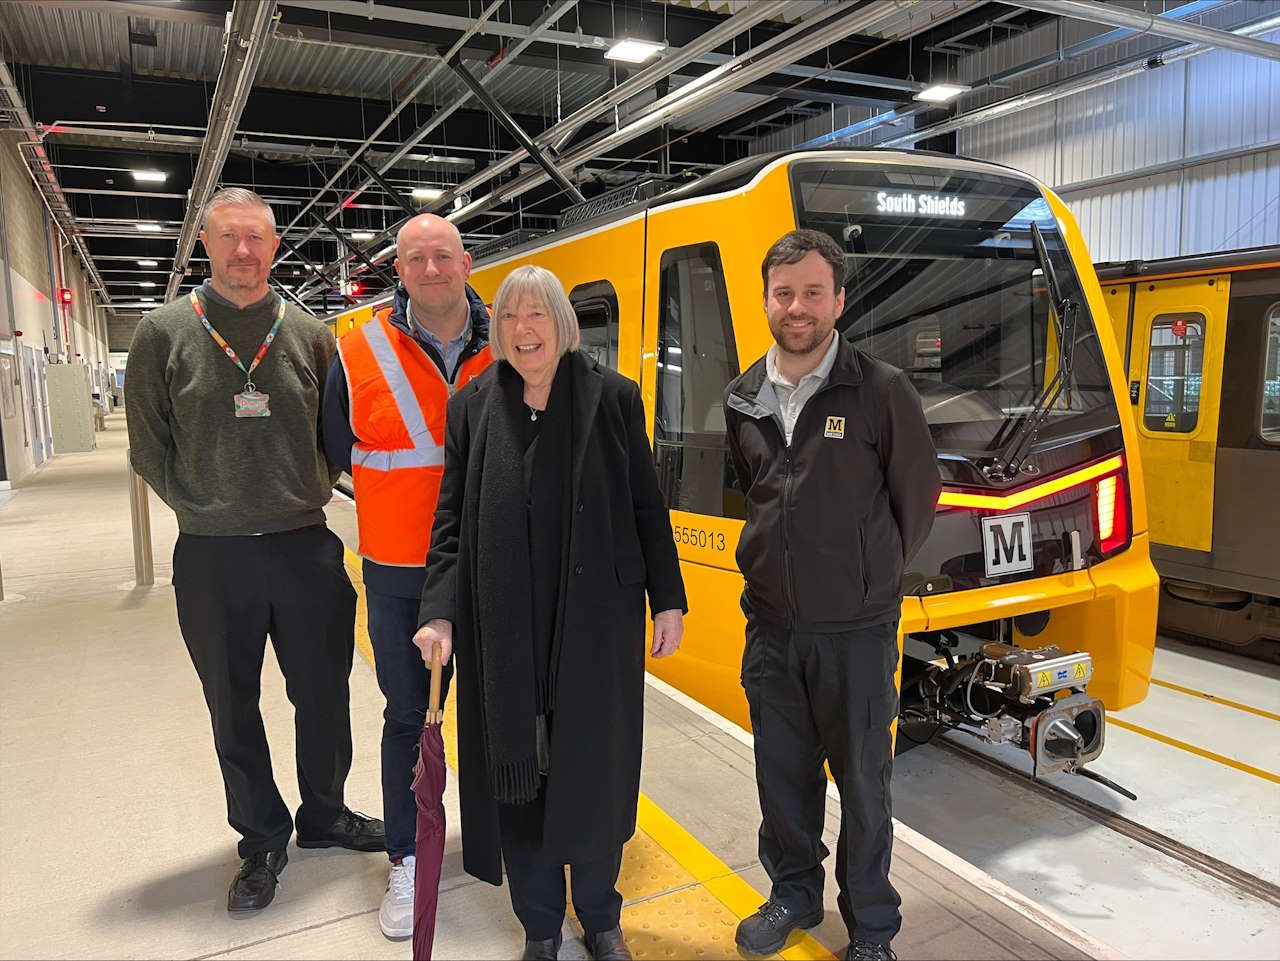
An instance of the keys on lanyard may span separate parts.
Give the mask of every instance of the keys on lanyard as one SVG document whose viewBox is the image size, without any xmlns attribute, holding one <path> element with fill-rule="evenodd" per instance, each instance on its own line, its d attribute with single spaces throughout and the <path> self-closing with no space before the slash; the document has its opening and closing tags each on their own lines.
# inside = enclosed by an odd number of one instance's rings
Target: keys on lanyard
<svg viewBox="0 0 1280 961">
<path fill-rule="evenodd" d="M 190 301 L 198 318 L 206 330 L 225 354 L 247 377 L 243 390 L 233 395 L 233 407 L 236 418 L 270 416 L 268 393 L 258 391 L 252 379 L 253 372 L 261 362 L 272 344 L 285 313 L 285 302 L 281 299 L 275 320 L 247 370 L 235 351 L 208 321 L 195 291 L 190 293 Z"/>
</svg>

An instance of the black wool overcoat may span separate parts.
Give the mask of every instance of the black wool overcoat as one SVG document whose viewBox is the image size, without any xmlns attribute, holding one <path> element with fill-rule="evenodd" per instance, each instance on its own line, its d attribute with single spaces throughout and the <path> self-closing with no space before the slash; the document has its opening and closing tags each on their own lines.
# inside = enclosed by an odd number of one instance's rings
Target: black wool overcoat
<svg viewBox="0 0 1280 961">
<path fill-rule="evenodd" d="M 564 863 L 599 857 L 632 836 L 635 829 L 641 764 L 647 592 L 651 612 L 688 608 L 668 511 L 660 492 L 637 384 L 579 352 L 572 352 L 573 402 L 570 528 L 563 539 L 568 558 L 561 645 L 545 792 L 544 851 Z M 488 783 L 476 636 L 479 605 L 504 600 L 475 596 L 478 517 L 489 395 L 498 389 L 497 362 L 449 400 L 444 473 L 435 520 L 418 623 L 441 617 L 453 621 L 463 855 L 466 872 L 496 885 L 502 880 L 498 811 Z"/>
</svg>

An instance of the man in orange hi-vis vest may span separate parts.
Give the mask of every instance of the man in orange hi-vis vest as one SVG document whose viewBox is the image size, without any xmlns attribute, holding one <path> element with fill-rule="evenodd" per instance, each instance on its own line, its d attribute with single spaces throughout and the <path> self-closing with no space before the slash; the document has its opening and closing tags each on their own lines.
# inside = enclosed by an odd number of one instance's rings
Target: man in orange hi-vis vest
<svg viewBox="0 0 1280 961">
<path fill-rule="evenodd" d="M 447 402 L 453 393 L 491 364 L 488 311 L 467 282 L 472 262 L 453 223 L 427 213 L 408 221 L 398 233 L 395 266 L 400 279 L 391 306 L 338 340 L 338 355 L 328 373 L 323 408 L 323 441 L 330 463 L 344 467 L 353 477 L 359 541 L 368 606 L 368 622 L 378 681 L 386 700 L 381 750 L 384 819 L 391 870 L 380 913 L 380 927 L 388 939 L 412 936 L 416 809 L 410 781 L 428 698 L 428 675 L 411 637 L 415 634 L 426 559 L 443 468 Z M 452 669 L 450 664 L 444 676 L 446 691 Z"/>
</svg>

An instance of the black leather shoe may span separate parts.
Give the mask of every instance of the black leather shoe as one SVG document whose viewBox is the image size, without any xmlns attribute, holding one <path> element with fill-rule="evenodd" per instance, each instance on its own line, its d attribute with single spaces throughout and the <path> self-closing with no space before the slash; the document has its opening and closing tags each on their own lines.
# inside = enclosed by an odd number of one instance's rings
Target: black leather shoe
<svg viewBox="0 0 1280 961">
<path fill-rule="evenodd" d="M 339 847 L 362 852 L 382 852 L 386 850 L 384 821 L 369 817 L 344 807 L 341 815 L 321 834 L 304 836 L 300 829 L 298 833 L 297 842 L 299 848 L 316 848 Z"/>
<path fill-rule="evenodd" d="M 260 910 L 270 904 L 274 897 L 279 877 L 287 864 L 287 851 L 282 850 L 273 852 L 259 852 L 244 858 L 241 866 L 228 891 L 227 908 L 229 912 L 244 912 Z"/>
<path fill-rule="evenodd" d="M 562 934 L 558 932 L 554 938 L 545 940 L 526 940 L 523 952 L 520 961 L 556 961 L 562 942 Z"/>
<path fill-rule="evenodd" d="M 854 940 L 849 945 L 844 956 L 846 961 L 897 961 L 896 955 L 892 950 L 890 946 L 861 940 Z"/>
<path fill-rule="evenodd" d="M 584 934 L 584 942 L 588 952 L 595 961 L 632 961 L 633 956 L 627 946 L 619 926 L 611 930 L 595 934 Z"/>
<path fill-rule="evenodd" d="M 770 899 L 758 909 L 756 913 L 739 924 L 735 940 L 738 947 L 744 952 L 757 955 L 774 954 L 782 948 L 790 934 L 797 929 L 814 927 L 824 919 L 824 910 L 821 905 L 811 914 L 803 916 L 780 902 Z"/>
</svg>

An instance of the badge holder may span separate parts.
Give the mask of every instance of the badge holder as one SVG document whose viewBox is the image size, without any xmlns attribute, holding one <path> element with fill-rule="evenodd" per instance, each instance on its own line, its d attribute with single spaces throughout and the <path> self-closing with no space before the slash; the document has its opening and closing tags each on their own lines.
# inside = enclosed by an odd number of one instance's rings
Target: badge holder
<svg viewBox="0 0 1280 961">
<path fill-rule="evenodd" d="M 263 392 L 259 392 L 253 382 L 248 381 L 241 393 L 234 395 L 234 410 L 236 418 L 255 417 L 268 417 L 271 413 L 269 407 L 269 395 Z"/>
</svg>

